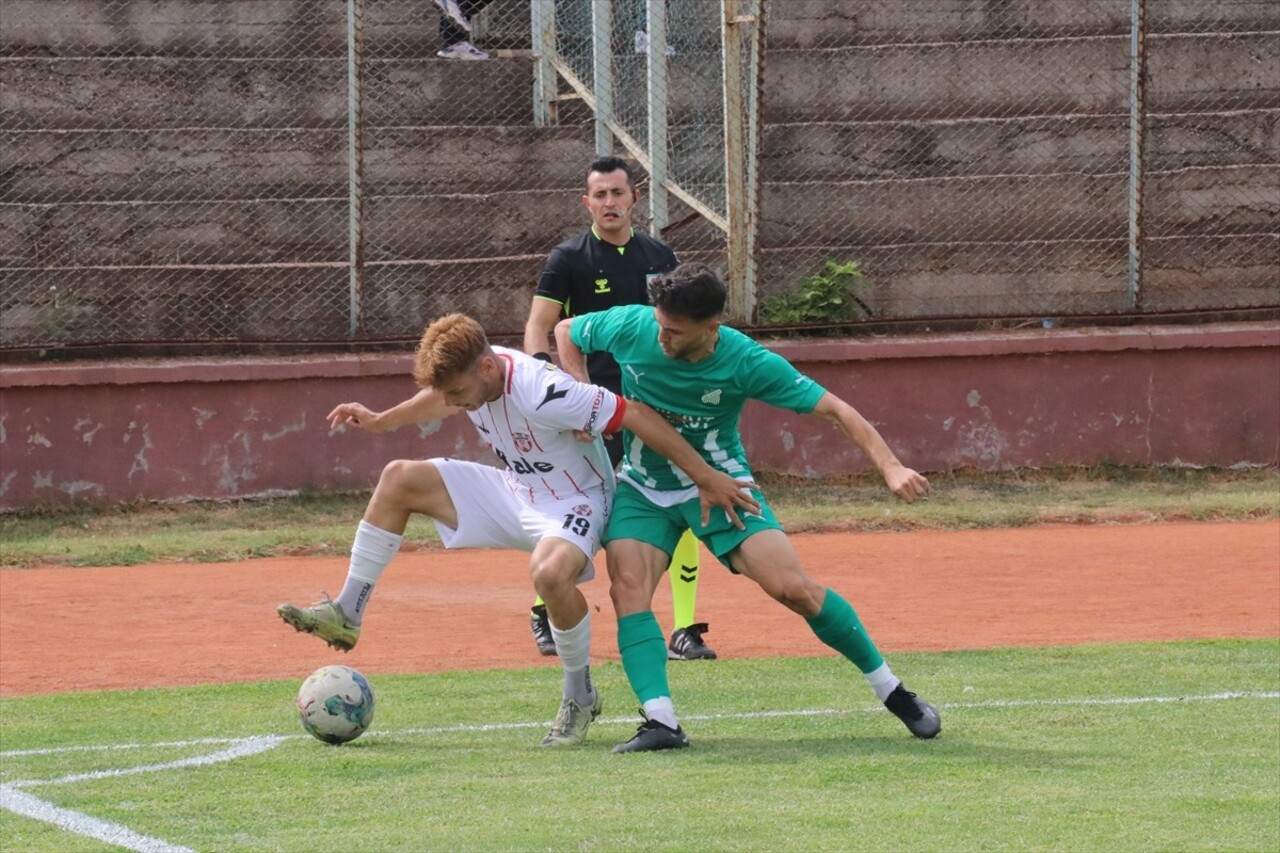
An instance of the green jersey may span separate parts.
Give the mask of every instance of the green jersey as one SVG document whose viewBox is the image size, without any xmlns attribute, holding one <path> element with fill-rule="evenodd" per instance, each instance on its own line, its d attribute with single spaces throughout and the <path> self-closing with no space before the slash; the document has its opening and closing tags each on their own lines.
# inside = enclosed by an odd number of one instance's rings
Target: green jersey
<svg viewBox="0 0 1280 853">
<path fill-rule="evenodd" d="M 739 432 L 739 418 L 747 400 L 754 399 L 799 413 L 811 413 L 826 390 L 785 360 L 735 329 L 721 325 L 717 346 L 711 355 L 694 363 L 672 359 L 664 354 L 658 342 L 659 328 L 652 306 L 628 305 L 584 315 L 573 321 L 570 338 L 584 353 L 608 351 L 622 368 L 622 396 L 644 402 L 665 417 L 701 454 L 709 464 L 740 480 L 752 479 Z M 624 454 L 620 475 L 663 506 L 686 499 L 694 484 L 681 470 L 624 430 Z"/>
</svg>

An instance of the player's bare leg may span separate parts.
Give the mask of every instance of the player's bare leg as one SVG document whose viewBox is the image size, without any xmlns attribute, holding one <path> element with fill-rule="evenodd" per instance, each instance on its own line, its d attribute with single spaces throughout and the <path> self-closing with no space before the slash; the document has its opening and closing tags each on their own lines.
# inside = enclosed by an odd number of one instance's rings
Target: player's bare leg
<svg viewBox="0 0 1280 853">
<path fill-rule="evenodd" d="M 409 516 L 415 512 L 433 517 L 451 526 L 457 526 L 456 509 L 439 473 L 430 461 L 396 460 L 385 467 L 354 537 L 347 576 L 341 593 L 336 600 L 325 599 L 305 608 L 286 603 L 276 608 L 280 617 L 297 630 L 315 635 L 337 650 L 348 651 L 358 642 L 363 616 L 375 586 L 383 572 L 398 552 Z"/>
<path fill-rule="evenodd" d="M 932 738 L 941 731 L 940 718 L 935 708 L 906 689 L 894 674 L 873 642 L 852 606 L 836 592 L 816 582 L 805 573 L 786 535 L 779 529 L 759 531 L 749 537 L 729 556 L 734 569 L 757 583 L 766 593 L 789 609 L 804 617 L 820 640 L 840 653 L 857 666 L 882 702 L 917 738 Z"/>
<path fill-rule="evenodd" d="M 652 597 L 669 561 L 669 556 L 658 547 L 633 539 L 611 541 L 607 547 L 611 597 L 618 619 L 618 644 L 627 678 L 641 705 L 643 721 L 632 738 L 614 747 L 614 753 L 637 752 L 689 747 L 689 742 L 676 717 L 667 674 L 667 645 L 652 609 Z"/>
<path fill-rule="evenodd" d="M 539 542 L 531 556 L 530 569 L 534 588 L 545 603 L 551 631 L 564 672 L 563 698 L 554 723 L 540 744 L 546 748 L 580 744 L 585 740 L 589 726 L 603 710 L 600 694 L 593 686 L 590 675 L 590 622 L 588 604 L 576 582 L 586 565 L 587 557 L 577 546 L 567 540 L 549 535 Z"/>
</svg>

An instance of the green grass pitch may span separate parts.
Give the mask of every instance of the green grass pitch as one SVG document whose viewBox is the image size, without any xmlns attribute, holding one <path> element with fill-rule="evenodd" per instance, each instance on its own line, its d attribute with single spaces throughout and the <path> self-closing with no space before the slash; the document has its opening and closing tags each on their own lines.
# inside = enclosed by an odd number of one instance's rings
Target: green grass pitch
<svg viewBox="0 0 1280 853">
<path fill-rule="evenodd" d="M 0 699 L 0 851 L 197 850 L 807 850 L 1280 850 L 1280 638 L 894 655 L 890 661 L 911 687 L 939 706 L 945 729 L 937 741 L 916 741 L 881 707 L 851 665 L 833 658 L 741 660 L 671 664 L 672 687 L 693 748 L 685 752 L 614 756 L 609 747 L 629 736 L 638 719 L 620 665 L 606 662 L 593 668 L 606 708 L 583 748 L 549 752 L 536 746 L 559 702 L 559 671 L 539 669 L 370 677 L 379 702 L 372 730 L 349 745 L 329 747 L 303 734 L 291 703 L 298 681 Z"/>
</svg>

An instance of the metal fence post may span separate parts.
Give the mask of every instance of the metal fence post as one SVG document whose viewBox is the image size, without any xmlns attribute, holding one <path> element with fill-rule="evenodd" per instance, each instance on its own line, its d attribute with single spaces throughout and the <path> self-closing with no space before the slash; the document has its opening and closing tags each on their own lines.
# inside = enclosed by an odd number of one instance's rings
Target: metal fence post
<svg viewBox="0 0 1280 853">
<path fill-rule="evenodd" d="M 538 127 L 546 127 L 558 123 L 557 106 L 558 85 L 550 54 L 555 50 L 555 17 L 554 0 L 531 0 L 531 45 L 534 58 L 533 105 L 534 124 Z"/>
<path fill-rule="evenodd" d="M 363 40 L 362 26 L 363 0 L 347 0 L 348 104 L 349 286 L 349 337 L 356 338 L 361 327 L 364 251 L 362 212 L 363 145 L 362 136 L 362 81 L 361 77 Z"/>
<path fill-rule="evenodd" d="M 758 237 L 760 218 L 760 186 L 762 151 L 762 128 L 761 95 L 764 85 L 764 45 L 766 34 L 765 3 L 761 0 L 749 0 L 755 19 L 748 45 L 748 63 L 745 72 L 745 85 L 747 105 L 747 151 L 746 196 L 745 205 L 748 220 L 747 243 L 743 250 L 745 266 L 743 276 L 747 319 L 753 322 L 758 295 L 757 266 L 759 246 Z"/>
<path fill-rule="evenodd" d="M 754 89 L 757 80 L 753 68 L 759 57 L 758 48 L 748 44 L 744 52 L 744 39 L 757 40 L 754 26 L 758 24 L 758 16 L 750 13 L 753 4 L 748 0 L 723 0 L 723 67 L 726 215 L 728 227 L 727 251 L 728 259 L 728 313 L 733 321 L 742 324 L 751 322 L 755 307 L 754 275 L 755 217 L 754 203 L 757 196 L 755 160 L 758 156 L 757 146 L 752 145 L 757 135 L 751 131 L 758 119 L 758 100 L 746 95 L 747 83 Z"/>
<path fill-rule="evenodd" d="M 1127 298 L 1128 311 L 1136 311 L 1141 301 L 1142 260 L 1141 255 L 1143 176 L 1143 149 L 1145 113 L 1145 0 L 1131 0 L 1130 80 L 1129 158 Z"/>
<path fill-rule="evenodd" d="M 647 0 L 646 20 L 649 48 L 647 56 L 648 124 L 648 143 L 650 159 L 650 196 L 651 232 L 660 238 L 669 221 L 667 183 L 668 177 L 668 97 L 666 0 Z"/>
<path fill-rule="evenodd" d="M 595 101 L 595 149 L 598 156 L 607 156 L 613 153 L 614 135 L 610 125 L 613 120 L 613 62 L 611 44 L 612 21 L 610 0 L 593 0 L 591 22 L 593 69 L 592 89 Z"/>
</svg>

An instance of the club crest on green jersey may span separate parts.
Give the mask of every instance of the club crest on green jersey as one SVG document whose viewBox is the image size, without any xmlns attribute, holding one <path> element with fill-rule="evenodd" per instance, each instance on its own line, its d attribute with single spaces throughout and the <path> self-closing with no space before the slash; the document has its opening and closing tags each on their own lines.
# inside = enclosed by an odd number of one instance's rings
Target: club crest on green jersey
<svg viewBox="0 0 1280 853">
<path fill-rule="evenodd" d="M 702 403 L 709 405 L 717 405 L 721 402 L 722 389 L 717 388 L 704 392 L 700 399 Z"/>
</svg>

